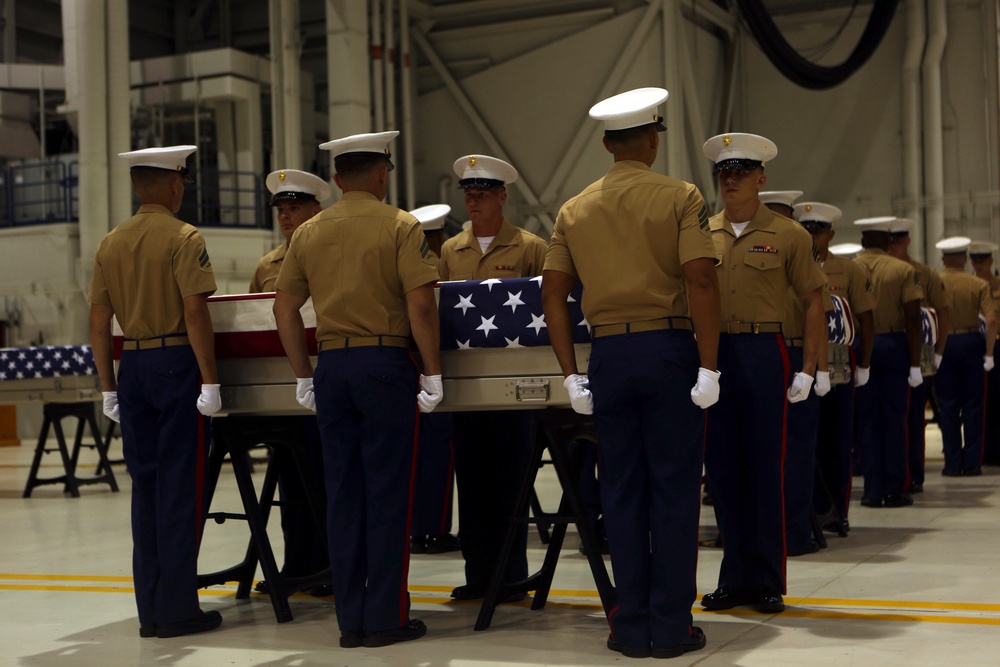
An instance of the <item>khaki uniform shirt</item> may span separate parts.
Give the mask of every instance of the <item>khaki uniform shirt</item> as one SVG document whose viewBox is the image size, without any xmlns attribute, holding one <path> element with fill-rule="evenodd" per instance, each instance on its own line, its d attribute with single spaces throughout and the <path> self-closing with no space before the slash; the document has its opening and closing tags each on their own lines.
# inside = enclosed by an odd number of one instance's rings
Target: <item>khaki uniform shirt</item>
<svg viewBox="0 0 1000 667">
<path fill-rule="evenodd" d="M 812 237 L 801 226 L 761 205 L 738 238 L 724 210 L 711 218 L 710 225 L 717 258 L 716 267 L 720 285 L 722 330 L 726 331 L 725 322 L 784 322 L 790 286 L 797 301 L 826 284 L 826 277 L 814 258 Z"/>
<path fill-rule="evenodd" d="M 994 301 L 995 311 L 999 322 L 1000 320 L 1000 277 L 991 275 L 989 282 L 990 287 Z M 998 337 L 1000 337 L 1000 333 L 998 333 Z"/>
<path fill-rule="evenodd" d="M 918 275 L 919 283 L 925 291 L 921 306 L 925 308 L 932 308 L 938 311 L 951 306 L 951 296 L 940 276 L 936 270 L 929 266 L 910 259 L 911 264 Z"/>
<path fill-rule="evenodd" d="M 295 232 L 275 284 L 276 289 L 302 297 L 312 296 L 317 320 L 317 340 L 384 335 L 408 337 L 410 328 L 404 295 L 412 289 L 438 281 L 437 270 L 419 222 L 409 213 L 383 203 L 368 192 L 346 192 L 340 200 L 301 225 Z"/>
<path fill-rule="evenodd" d="M 183 298 L 200 294 L 213 294 L 217 288 L 214 275 L 203 237 L 196 228 L 175 218 L 167 208 L 159 205 L 142 205 L 134 216 L 115 228 L 102 240 L 96 253 L 94 273 L 88 296 L 89 303 L 111 306 L 126 338 L 145 339 L 186 332 Z"/>
<path fill-rule="evenodd" d="M 286 242 L 263 256 L 257 265 L 249 287 L 249 293 L 273 292 L 275 290 L 274 286 L 282 263 L 286 255 L 288 244 Z"/>
<path fill-rule="evenodd" d="M 853 260 L 866 270 L 876 301 L 876 306 L 873 313 L 875 333 L 879 334 L 905 331 L 905 319 L 903 304 L 914 300 L 921 301 L 924 294 L 919 282 L 919 277 L 912 266 L 908 263 L 890 256 L 886 251 L 874 248 L 866 248 Z"/>
<path fill-rule="evenodd" d="M 993 297 L 989 285 L 984 281 L 959 269 L 946 268 L 941 272 L 941 277 L 952 296 L 952 306 L 950 312 L 952 329 L 954 333 L 978 332 L 980 330 L 979 319 L 980 314 L 985 315 L 995 308 Z"/>
<path fill-rule="evenodd" d="M 854 315 L 874 310 L 876 302 L 867 273 L 863 267 L 851 260 L 830 254 L 822 267 L 827 277 L 829 290 L 834 295 L 846 299 Z"/>
<path fill-rule="evenodd" d="M 797 297 L 793 288 L 789 287 L 787 293 L 789 301 L 782 324 L 782 331 L 786 339 L 803 338 L 805 329 L 805 310 L 802 299 Z M 824 312 L 830 312 L 835 308 L 831 297 L 831 293 L 827 285 L 824 285 L 821 291 L 821 298 Z"/>
<path fill-rule="evenodd" d="M 546 243 L 535 235 L 515 226 L 504 219 L 498 232 L 484 253 L 471 228 L 445 241 L 442 247 L 439 269 L 442 280 L 480 280 L 494 278 L 516 278 L 533 277 L 541 275 L 546 249 Z"/>
<path fill-rule="evenodd" d="M 707 211 L 701 194 L 694 185 L 654 172 L 642 162 L 618 161 L 605 176 L 565 203 L 558 213 L 544 268 L 577 276 L 584 285 L 582 307 L 586 320 L 593 326 L 689 316 L 688 299 L 682 273 L 682 265 L 693 259 L 714 257 L 714 250 L 707 227 Z"/>
</svg>

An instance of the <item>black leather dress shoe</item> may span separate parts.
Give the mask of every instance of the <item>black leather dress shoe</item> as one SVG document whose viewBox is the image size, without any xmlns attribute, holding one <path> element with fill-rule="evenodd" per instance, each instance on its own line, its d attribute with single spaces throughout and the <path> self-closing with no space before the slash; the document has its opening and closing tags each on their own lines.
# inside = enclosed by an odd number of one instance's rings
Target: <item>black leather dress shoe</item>
<svg viewBox="0 0 1000 667">
<path fill-rule="evenodd" d="M 155 624 L 140 624 L 139 635 L 142 638 L 149 638 L 157 636 L 157 630 Z"/>
<path fill-rule="evenodd" d="M 837 533 L 841 537 L 846 537 L 850 529 L 849 522 L 846 520 L 831 520 L 826 522 L 823 527 L 824 531 Z"/>
<path fill-rule="evenodd" d="M 427 631 L 426 625 L 421 620 L 411 619 L 406 625 L 396 629 L 376 632 L 365 632 L 362 640 L 363 646 L 371 648 L 387 646 L 401 642 L 414 640 L 424 636 Z"/>
<path fill-rule="evenodd" d="M 666 659 L 678 657 L 688 652 L 699 650 L 705 647 L 706 643 L 706 638 L 702 629 L 696 626 L 692 626 L 690 636 L 687 640 L 673 646 L 664 648 L 652 647 L 652 658 Z"/>
<path fill-rule="evenodd" d="M 963 470 L 962 475 L 965 476 L 982 476 L 982 471 L 981 467 L 974 467 L 976 468 L 967 469 Z"/>
<path fill-rule="evenodd" d="M 873 508 L 879 508 L 883 507 L 882 499 L 871 499 L 867 497 L 862 497 L 860 504 L 863 506 Z"/>
<path fill-rule="evenodd" d="M 267 581 L 262 579 L 263 580 L 258 581 L 254 587 L 254 591 L 261 594 L 270 595 L 270 587 Z"/>
<path fill-rule="evenodd" d="M 360 630 L 343 631 L 339 640 L 340 648 L 357 648 L 363 646 L 364 632 Z"/>
<path fill-rule="evenodd" d="M 816 553 L 820 550 L 820 546 L 814 539 L 810 538 L 805 544 L 796 546 L 795 548 L 790 547 L 787 551 L 787 556 L 793 557 Z"/>
<path fill-rule="evenodd" d="M 747 604 L 751 601 L 743 591 L 736 591 L 724 588 L 720 588 L 712 593 L 704 595 L 701 601 L 702 607 L 709 611 L 717 611 L 730 609 L 742 605 Z"/>
<path fill-rule="evenodd" d="M 462 549 L 459 538 L 449 533 L 439 535 L 431 535 L 426 538 L 426 545 L 425 549 L 427 554 L 437 554 L 453 552 Z"/>
<path fill-rule="evenodd" d="M 757 611 L 766 614 L 776 614 L 784 611 L 785 607 L 782 596 L 780 594 L 765 592 L 759 594 L 752 603 L 753 608 Z"/>
<path fill-rule="evenodd" d="M 904 507 L 913 505 L 913 498 L 907 493 L 895 493 L 891 494 L 888 494 L 884 497 L 883 502 L 884 507 L 891 508 Z"/>
<path fill-rule="evenodd" d="M 156 636 L 160 638 L 169 638 L 187 635 L 214 630 L 220 626 L 222 622 L 222 615 L 217 611 L 212 611 L 208 612 L 200 611 L 198 616 L 188 620 L 180 622 L 168 624 L 158 624 L 156 627 Z"/>
<path fill-rule="evenodd" d="M 452 590 L 451 595 L 452 598 L 458 600 L 472 600 L 484 598 L 486 592 L 484 588 L 476 587 L 468 585 L 464 585 L 456 587 Z"/>
<path fill-rule="evenodd" d="M 942 476 L 951 477 L 955 477 L 962 476 L 962 471 L 958 470 L 948 469 L 946 468 L 941 471 Z"/>
<path fill-rule="evenodd" d="M 618 652 L 626 657 L 635 658 L 646 658 L 651 656 L 652 652 L 650 646 L 640 647 L 623 646 L 620 642 L 614 640 L 610 634 L 607 641 L 607 646 L 610 650 Z"/>
<path fill-rule="evenodd" d="M 919 483 L 912 483 L 907 491 L 910 493 L 922 493 L 924 489 L 923 488 L 923 484 L 918 482 Z"/>
<path fill-rule="evenodd" d="M 323 584 L 307 588 L 302 591 L 313 597 L 326 597 L 333 596 L 334 593 L 332 585 L 327 584 Z"/>
<path fill-rule="evenodd" d="M 427 552 L 426 536 L 422 536 L 418 537 L 410 537 L 410 554 L 422 554 Z"/>
</svg>

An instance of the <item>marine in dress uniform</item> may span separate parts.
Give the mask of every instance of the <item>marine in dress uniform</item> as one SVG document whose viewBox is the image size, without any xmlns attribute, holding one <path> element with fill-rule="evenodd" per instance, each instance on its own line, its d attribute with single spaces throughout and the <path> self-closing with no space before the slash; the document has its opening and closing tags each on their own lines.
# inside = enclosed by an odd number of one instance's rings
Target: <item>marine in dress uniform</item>
<svg viewBox="0 0 1000 667">
<path fill-rule="evenodd" d="M 111 231 L 98 246 L 89 294 L 91 344 L 104 395 L 104 413 L 121 424 L 124 456 L 132 482 L 133 574 L 141 637 L 174 637 L 218 628 L 222 620 L 218 611 L 201 612 L 197 592 L 197 555 L 205 509 L 202 503 L 210 421 L 206 418 L 221 408 L 212 325 L 205 299 L 217 289 L 205 241 L 197 229 L 173 217 L 183 200 L 187 156 L 197 149 L 193 145 L 138 150 L 119 155 L 129 160 L 133 189 L 142 204 L 135 215 Z M 116 379 L 112 359 L 112 316 L 117 318 L 125 339 Z"/>
<path fill-rule="evenodd" d="M 855 392 L 856 431 L 864 480 L 864 489 L 861 504 L 870 507 L 899 507 L 912 505 L 913 499 L 906 491 L 908 484 L 908 457 L 907 420 L 910 389 L 923 383 L 920 364 L 923 335 L 919 301 L 924 297 L 918 275 L 910 264 L 890 256 L 887 251 L 892 217 L 858 219 L 854 224 L 862 228 L 862 244 L 865 249 L 853 260 L 864 268 L 876 299 L 874 314 L 874 339 L 869 382 Z"/>
<path fill-rule="evenodd" d="M 514 514 L 517 491 L 524 476 L 530 453 L 532 418 L 530 411 L 476 411 L 455 413 L 453 421 L 461 548 L 465 562 L 466 584 L 455 588 L 451 596 L 456 599 L 475 599 L 484 597 L 502 547 L 510 517 Z M 518 179 L 516 169 L 502 160 L 485 155 L 467 155 L 456 160 L 453 167 L 464 193 L 465 206 L 472 222 L 471 227 L 443 243 L 439 270 L 442 280 L 481 280 L 499 278 L 535 277 L 541 274 L 546 250 L 546 243 L 537 236 L 515 226 L 505 219 L 503 209 L 507 197 L 506 186 Z M 520 524 L 503 581 L 507 584 L 527 579 L 527 526 Z M 523 599 L 525 594 L 519 593 L 508 597 L 507 602 Z"/>
<path fill-rule="evenodd" d="M 274 313 L 281 341 L 297 378 L 296 398 L 302 405 L 316 410 L 323 447 L 330 559 L 341 648 L 376 647 L 423 637 L 427 626 L 410 618 L 407 585 L 409 558 L 409 526 L 415 468 L 417 408 L 429 413 L 441 399 L 439 324 L 433 290 L 438 273 L 418 221 L 408 213 L 383 203 L 391 164 L 388 144 L 399 132 L 391 131 L 350 136 L 320 145 L 332 153 L 336 184 L 343 192 L 342 199 L 299 227 L 293 236 L 277 280 Z M 299 309 L 311 295 L 316 313 L 319 357 L 315 375 L 307 352 L 304 328 Z M 407 349 L 411 332 L 421 355 L 425 375 L 419 373 Z"/>
<path fill-rule="evenodd" d="M 821 290 L 826 280 L 814 258 L 812 239 L 799 225 L 759 204 L 758 193 L 766 182 L 764 163 L 777 155 L 777 148 L 772 141 L 754 134 L 733 133 L 715 136 L 704 144 L 704 153 L 713 161 L 726 208 L 709 220 L 717 257 L 716 269 L 720 284 L 722 325 L 719 346 L 719 369 L 724 377 L 719 403 L 708 411 L 705 457 L 707 473 L 712 480 L 715 512 L 725 549 L 716 592 L 704 595 L 701 605 L 712 612 L 747 604 L 766 614 L 784 611 L 785 573 L 783 470 L 787 441 L 787 406 L 808 398 L 815 375 L 822 338 L 826 336 Z M 782 329 L 789 288 L 805 303 L 802 370 L 793 375 Z"/>
<path fill-rule="evenodd" d="M 1000 465 L 1000 368 L 996 367 L 987 373 L 986 408 L 986 416 L 983 463 L 987 465 Z M 997 316 L 1000 321 L 1000 278 L 993 271 L 993 255 L 1000 247 L 996 243 L 981 241 L 971 241 L 969 248 L 969 256 L 975 275 L 989 284 L 991 289 Z M 994 342 L 994 358 L 1000 349 L 1000 338 Z"/>
<path fill-rule="evenodd" d="M 910 232 L 913 227 L 913 221 L 905 218 L 898 218 L 890 224 L 889 254 L 911 264 L 918 275 L 919 282 L 925 292 L 921 304 L 922 308 L 932 308 L 937 312 L 938 326 L 938 337 L 935 352 L 935 368 L 939 366 L 950 329 L 950 309 L 951 297 L 937 272 L 931 267 L 916 261 L 909 256 Z M 933 377 L 927 377 L 922 385 L 911 388 L 908 412 L 908 465 L 910 482 L 907 492 L 912 493 L 922 492 L 924 480 L 926 409 L 928 394 L 933 382 Z"/>
<path fill-rule="evenodd" d="M 410 539 L 410 552 L 435 554 L 452 552 L 461 548 L 457 537 L 451 534 L 452 526 L 454 474 L 454 450 L 452 438 L 452 414 L 443 412 L 422 415 L 419 425 L 419 440 L 417 458 L 417 471 Z M 420 222 L 431 252 L 437 262 L 444 240 L 444 226 L 451 207 L 445 204 L 433 204 L 416 209 L 410 212 Z"/>
<path fill-rule="evenodd" d="M 817 445 L 817 459 L 818 467 L 830 496 L 829 500 L 814 492 L 814 505 L 817 513 L 827 513 L 831 501 L 839 522 L 824 527 L 844 535 L 849 529 L 848 515 L 852 482 L 852 453 L 854 437 L 854 388 L 864 386 L 869 380 L 874 331 L 873 313 L 875 301 L 866 273 L 862 267 L 841 255 L 835 254 L 830 242 L 835 236 L 834 224 L 843 215 L 838 207 L 818 202 L 808 202 L 795 205 L 793 216 L 812 236 L 817 252 L 817 259 L 827 278 L 829 292 L 846 300 L 856 321 L 858 348 L 857 355 L 851 348 L 851 362 L 853 381 L 833 386 L 828 394 L 819 399 L 819 419 Z M 839 244 L 852 246 L 846 249 L 855 253 L 863 250 L 859 244 Z"/>
<path fill-rule="evenodd" d="M 941 277 L 952 296 L 953 311 L 952 316 L 953 333 L 949 337 L 937 373 L 936 384 L 940 410 L 940 426 L 945 459 L 943 475 L 980 475 L 983 455 L 986 374 L 995 368 L 993 355 L 997 331 L 997 321 L 993 297 L 989 283 L 965 272 L 969 242 L 968 237 L 952 237 L 938 242 L 936 246 L 942 253 L 943 269 Z M 985 339 L 979 324 L 980 315 L 985 321 Z"/>
<path fill-rule="evenodd" d="M 321 202 L 330 199 L 331 189 L 326 181 L 308 172 L 289 169 L 271 172 L 264 181 L 272 195 L 270 205 L 275 210 L 280 230 L 285 240 L 282 244 L 262 257 L 257 266 L 249 287 L 249 293 L 272 292 L 294 231 L 305 221 L 322 211 Z M 329 568 L 328 551 L 324 535 L 315 531 L 307 492 L 293 465 L 290 471 L 280 467 L 278 480 L 281 497 L 281 522 L 284 539 L 284 559 L 282 574 L 288 577 L 306 576 Z M 296 420 L 301 424 L 307 465 L 304 472 L 313 476 L 312 487 L 323 507 L 321 516 L 325 519 L 325 497 L 322 474 L 322 450 L 315 416 L 308 416 Z M 332 588 L 326 584 L 310 588 L 308 592 L 315 596 L 332 595 Z M 266 580 L 262 580 L 254 587 L 257 592 L 269 594 L 270 588 Z"/>
<path fill-rule="evenodd" d="M 817 367 L 813 391 L 806 399 L 789 405 L 787 416 L 787 439 L 784 478 L 785 532 L 787 556 L 799 556 L 817 552 L 821 547 L 813 537 L 812 516 L 819 415 L 819 400 L 829 392 L 831 387 L 828 369 L 828 344 L 825 336 L 817 352 Z M 793 288 L 789 288 L 782 328 L 792 373 L 801 372 L 803 365 L 804 323 L 805 303 L 798 298 Z M 766 191 L 759 193 L 760 203 L 786 218 L 794 219 L 794 201 L 803 195 L 802 191 Z M 832 310 L 833 305 L 825 285 L 822 294 L 824 311 Z"/>
<path fill-rule="evenodd" d="M 719 374 L 716 370 L 719 293 L 713 267 L 715 252 L 708 230 L 708 212 L 696 186 L 651 171 L 664 127 L 656 109 L 668 96 L 662 88 L 644 88 L 623 93 L 596 104 L 589 115 L 605 123 L 604 146 L 615 158 L 609 173 L 564 204 L 558 214 L 545 263 L 542 296 L 548 330 L 575 411 L 593 415 L 599 441 L 600 492 L 618 600 L 608 617 L 611 633 L 606 646 L 629 657 L 674 657 L 705 646 L 705 634 L 692 624 L 691 608 L 696 596 L 696 562 L 704 419 L 703 409 L 718 400 Z M 582 309 L 594 337 L 586 378 L 578 374 L 566 299 L 578 281 L 584 284 Z"/>
</svg>

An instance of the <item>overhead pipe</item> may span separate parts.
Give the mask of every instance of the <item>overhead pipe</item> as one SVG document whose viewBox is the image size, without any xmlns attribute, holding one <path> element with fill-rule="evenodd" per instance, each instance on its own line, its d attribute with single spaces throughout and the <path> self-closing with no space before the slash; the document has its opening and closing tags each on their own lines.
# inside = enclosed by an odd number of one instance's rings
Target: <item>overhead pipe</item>
<svg viewBox="0 0 1000 667">
<path fill-rule="evenodd" d="M 924 183 L 926 207 L 924 249 L 926 259 L 936 258 L 934 244 L 944 236 L 944 199 L 943 132 L 941 82 L 941 64 L 947 40 L 947 9 L 945 0 L 927 0 L 927 14 L 928 38 L 922 66 L 923 86 L 924 172 Z"/>
<path fill-rule="evenodd" d="M 272 142 L 271 165 L 272 169 L 283 167 L 286 163 L 285 138 L 283 129 L 285 125 L 284 88 L 284 70 L 283 61 L 286 53 L 282 47 L 283 41 L 282 19 L 284 15 L 282 8 L 282 0 L 269 0 L 268 10 L 269 26 L 269 38 L 271 90 L 272 124 Z M 272 225 L 276 238 L 280 231 L 276 218 Z"/>
<path fill-rule="evenodd" d="M 66 83 L 67 108 L 77 116 L 74 130 L 79 140 L 79 217 L 80 257 L 77 269 L 78 288 L 86 292 L 89 288 L 94 258 L 99 243 L 109 229 L 108 144 L 107 41 L 106 6 L 101 2 L 97 8 L 88 2 L 65 0 L 62 5 L 63 36 L 67 67 Z"/>
<path fill-rule="evenodd" d="M 914 221 L 912 248 L 917 255 L 923 254 L 925 234 L 921 204 L 922 198 L 921 93 L 920 69 L 927 40 L 925 16 L 925 0 L 906 0 L 906 28 L 907 34 L 902 66 L 902 129 L 903 189 L 905 201 L 905 217 Z"/>
<path fill-rule="evenodd" d="M 382 24 L 381 11 L 382 0 L 372 0 L 371 23 L 371 83 L 373 92 L 374 120 L 374 130 L 377 132 L 386 130 L 385 121 L 385 110 L 384 93 Z"/>
<path fill-rule="evenodd" d="M 133 212 L 132 190 L 127 161 L 116 157 L 119 153 L 131 150 L 131 106 L 129 48 L 129 23 L 128 0 L 107 0 L 107 82 L 108 112 L 106 117 L 108 129 L 109 195 L 109 222 L 115 225 L 129 218 Z"/>
<path fill-rule="evenodd" d="M 687 57 L 681 51 L 681 18 L 680 4 L 672 0 L 661 0 L 661 19 L 664 86 L 670 94 L 665 104 L 667 120 L 677 131 L 664 136 L 666 165 L 666 173 L 676 177 L 688 171 L 684 167 L 684 146 L 681 139 L 686 133 L 684 116 L 685 112 L 683 101 L 686 95 L 682 82 L 681 63 Z"/>
<path fill-rule="evenodd" d="M 284 137 L 284 162 L 273 168 L 280 169 L 302 169 L 304 165 L 302 127 L 302 95 L 300 55 L 301 51 L 301 40 L 299 28 L 299 0 L 281 0 L 281 22 L 280 26 L 282 38 L 281 47 L 283 54 L 281 63 L 283 74 L 281 93 L 283 98 L 284 114 L 284 122 L 281 130 Z"/>
<path fill-rule="evenodd" d="M 394 23 L 395 19 L 395 0 L 385 0 L 384 28 L 385 50 L 385 101 L 386 129 L 396 130 L 396 99 L 395 90 L 396 80 L 396 52 Z M 398 205 L 398 175 L 396 171 L 391 171 L 389 175 L 387 202 L 393 205 Z"/>
<path fill-rule="evenodd" d="M 409 0 L 400 0 L 400 52 L 402 112 L 403 158 L 403 173 L 405 184 L 405 200 L 408 208 L 413 209 L 416 205 L 415 183 L 414 132 L 413 109 L 415 105 L 415 96 L 413 82 L 413 69 L 411 59 L 409 27 Z M 448 201 L 441 198 L 441 202 Z"/>
</svg>

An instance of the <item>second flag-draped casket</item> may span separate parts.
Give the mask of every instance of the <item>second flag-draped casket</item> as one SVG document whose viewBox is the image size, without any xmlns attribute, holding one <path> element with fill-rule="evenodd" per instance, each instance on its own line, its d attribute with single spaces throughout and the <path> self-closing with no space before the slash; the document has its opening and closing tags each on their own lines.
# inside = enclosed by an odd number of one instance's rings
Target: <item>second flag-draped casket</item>
<svg viewBox="0 0 1000 667">
<path fill-rule="evenodd" d="M 835 385 L 850 382 L 852 375 L 850 353 L 850 348 L 853 343 L 855 335 L 855 323 L 848 302 L 840 296 L 831 295 L 834 309 L 826 312 L 828 337 L 828 366 L 831 384 Z"/>
</svg>

